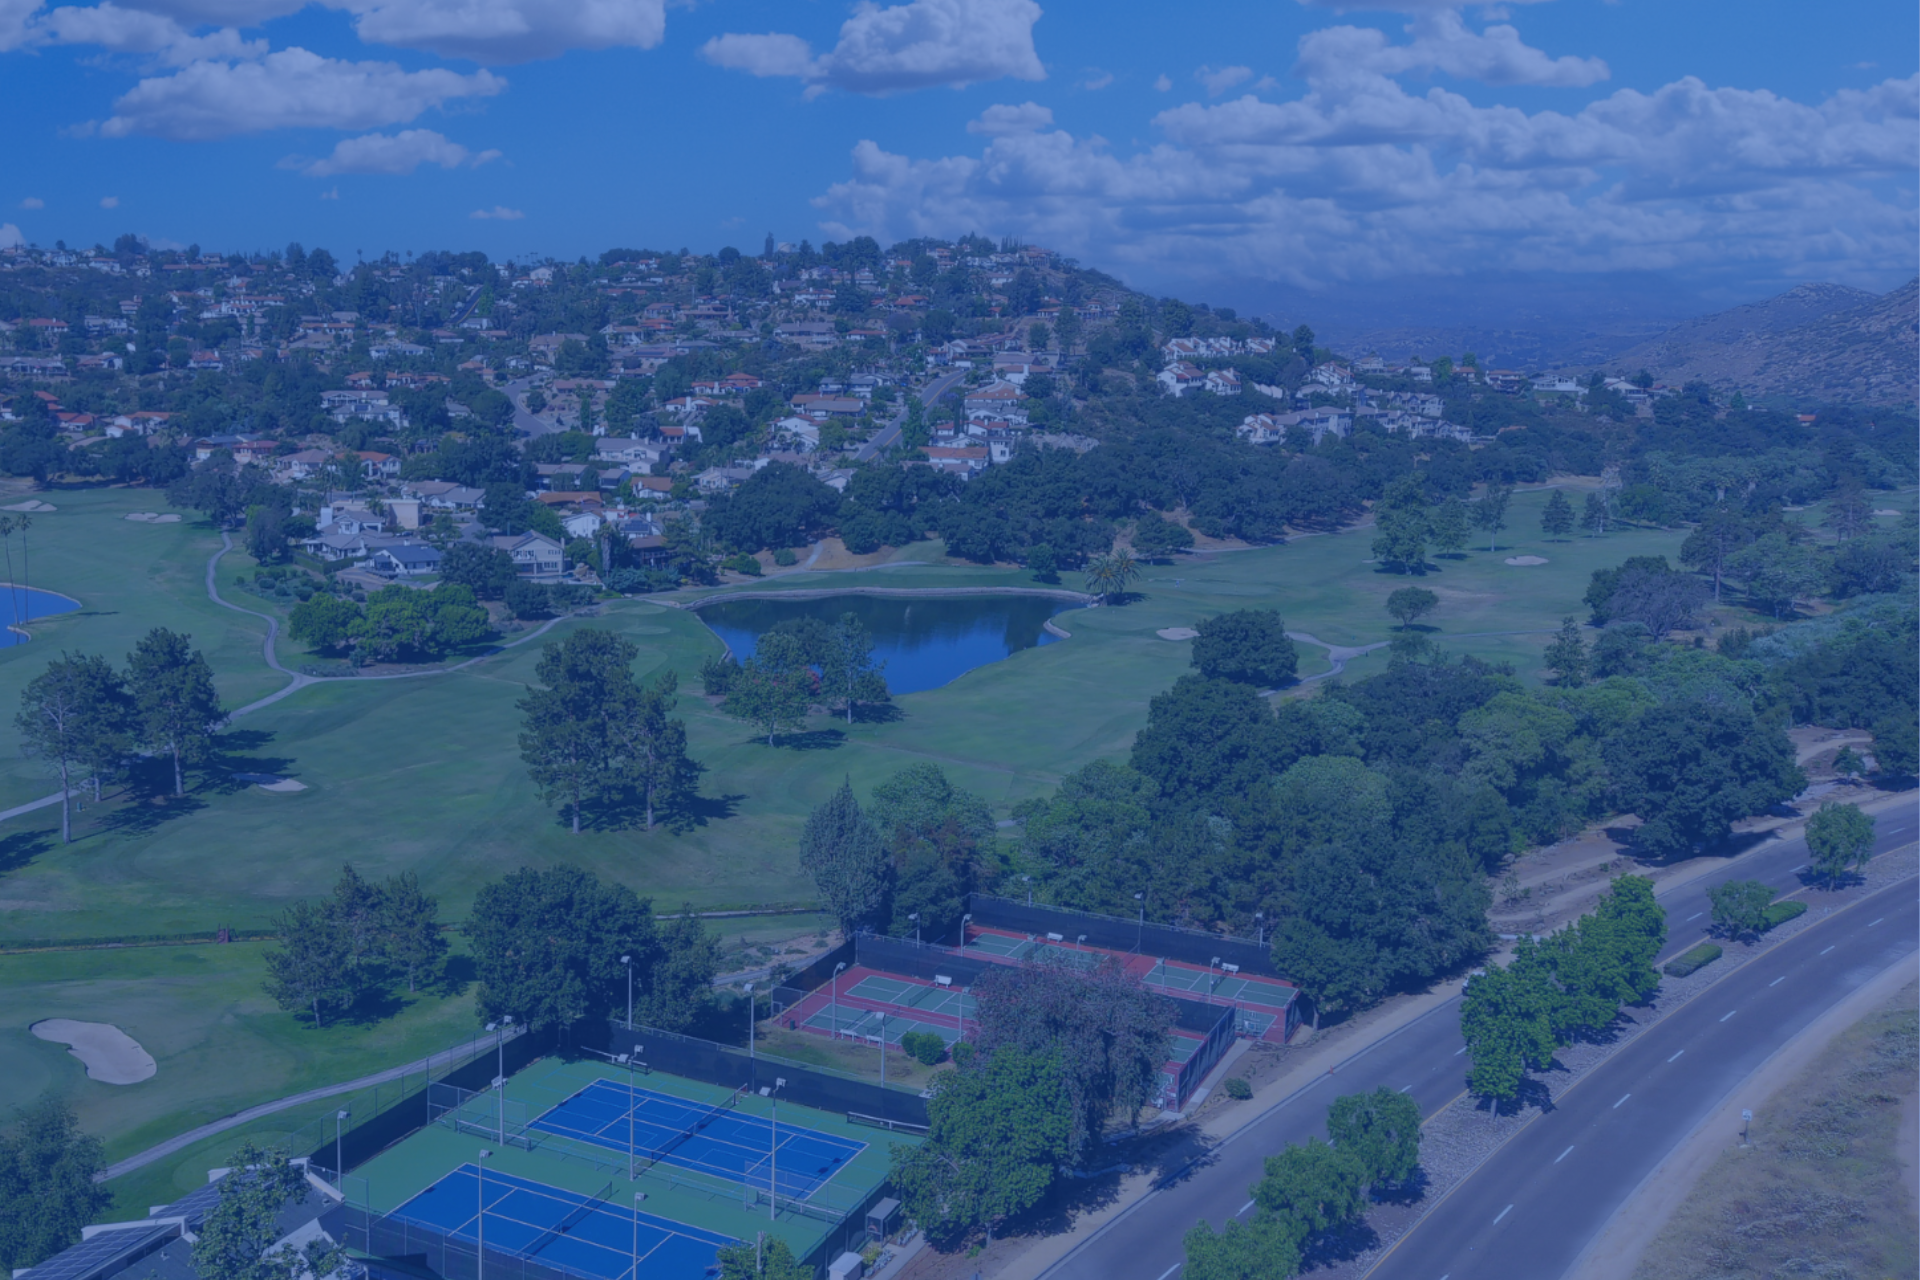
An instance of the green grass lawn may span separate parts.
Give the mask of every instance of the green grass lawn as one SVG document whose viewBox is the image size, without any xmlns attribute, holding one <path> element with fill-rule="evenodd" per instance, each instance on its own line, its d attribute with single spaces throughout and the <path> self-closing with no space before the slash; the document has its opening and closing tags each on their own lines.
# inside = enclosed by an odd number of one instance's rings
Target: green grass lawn
<svg viewBox="0 0 1920 1280">
<path fill-rule="evenodd" d="M 651 896 L 662 910 L 812 899 L 795 852 L 804 815 L 847 776 L 862 795 L 909 762 L 933 760 L 1000 813 L 1097 757 L 1124 757 L 1153 697 L 1188 669 L 1190 646 L 1154 634 L 1234 607 L 1276 607 L 1292 628 L 1344 646 L 1387 640 L 1386 594 L 1409 581 L 1369 565 L 1369 529 L 1148 567 L 1133 604 L 1061 614 L 1071 641 L 1022 651 L 936 690 L 899 697 L 897 720 L 844 726 L 822 716 L 806 737 L 773 749 L 699 697 L 698 667 L 721 646 L 691 612 L 645 599 L 616 602 L 590 624 L 615 629 L 640 647 L 639 672 L 677 671 L 694 754 L 707 766 L 699 809 L 684 829 L 594 828 L 575 838 L 536 795 L 518 758 L 516 700 L 532 676 L 540 645 L 507 651 L 459 673 L 400 681 L 325 681 L 244 719 L 231 734 L 228 768 L 288 774 L 310 788 L 294 795 L 203 782 L 186 804 L 112 802 L 79 814 L 75 845 L 59 846 L 57 809 L 13 819 L 0 834 L 0 938 L 79 937 L 261 926 L 290 900 L 324 894 L 348 860 L 373 879 L 411 868 L 440 899 L 443 919 L 462 919 L 478 886 L 520 866 L 572 861 Z M 255 948 L 231 946 L 0 958 L 0 1048 L 27 1098 L 50 1085 L 79 1089 L 90 1126 L 123 1153 L 249 1101 L 392 1064 L 452 1039 L 468 1026 L 458 1001 L 358 1031 L 309 1033 L 259 995 Z M 61 510 L 35 522 L 34 583 L 80 597 L 84 611 L 37 627 L 33 643 L 0 653 L 0 698 L 10 697 L 62 647 L 122 655 L 155 622 L 194 632 L 234 705 L 280 686 L 258 657 L 262 624 L 206 602 L 203 569 L 217 542 L 204 527 L 122 522 L 125 511 L 155 509 L 155 494 L 96 491 L 48 495 Z M 1580 606 L 1590 570 L 1635 554 L 1676 552 L 1679 532 L 1621 532 L 1603 539 L 1548 542 L 1536 531 L 1545 493 L 1519 494 L 1497 553 L 1478 548 L 1417 580 L 1442 596 L 1431 636 L 1446 649 L 1509 661 L 1533 679 L 1549 632 Z M 170 1056 L 156 1086 L 114 1092 L 82 1081 L 62 1050 L 25 1037 L 28 1021 L 59 1015 L 149 1025 Z M 1030 584 L 1017 570 L 923 564 L 781 579 L 765 586 L 878 585 L 920 587 Z M 49 788 L 35 764 L 19 759 L 9 716 L 0 721 L 0 783 L 16 804 Z M 1379 653 L 1350 663 L 1350 677 L 1384 668 Z M 1327 669 L 1320 651 L 1303 647 L 1303 675 Z M 1544 556 L 1544 566 L 1507 567 L 1515 555 Z M 933 559 L 938 547 L 920 546 L 907 559 Z"/>
</svg>

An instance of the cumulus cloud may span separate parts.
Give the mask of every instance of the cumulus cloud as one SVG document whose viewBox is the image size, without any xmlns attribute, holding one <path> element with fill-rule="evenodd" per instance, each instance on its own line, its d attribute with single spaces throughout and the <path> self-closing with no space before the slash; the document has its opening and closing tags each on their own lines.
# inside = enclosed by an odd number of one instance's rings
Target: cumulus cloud
<svg viewBox="0 0 1920 1280">
<path fill-rule="evenodd" d="M 1173 82 L 1168 76 L 1163 73 L 1157 77 L 1153 84 L 1153 88 L 1157 91 L 1163 93 L 1171 91 L 1173 87 Z"/>
<path fill-rule="evenodd" d="M 256 59 L 268 52 L 266 40 L 248 41 L 231 26 L 203 35 L 194 35 L 171 16 L 105 3 L 89 7 L 61 7 L 52 10 L 34 24 L 33 30 L 38 40 L 47 44 L 94 45 L 115 53 L 150 54 L 171 65 L 182 65 L 201 60 Z"/>
<path fill-rule="evenodd" d="M 20 208 L 27 210 L 37 210 L 44 209 L 45 205 L 44 200 L 38 197 L 26 197 L 20 203 Z"/>
<path fill-rule="evenodd" d="M 17 247 L 25 243 L 24 236 L 17 225 L 10 223 L 0 223 L 0 249 Z"/>
<path fill-rule="evenodd" d="M 337 185 L 320 193 L 320 199 L 325 200 L 337 201 L 340 197 Z"/>
<path fill-rule="evenodd" d="M 980 154 L 918 159 L 859 143 L 849 177 L 816 199 L 829 235 L 955 235 L 982 225 L 1153 274 L 1180 272 L 1312 284 L 1475 269 L 1567 271 L 1667 270 L 1773 262 L 1781 275 L 1844 272 L 1862 262 L 1911 262 L 1920 219 L 1896 188 L 1914 180 L 1920 75 L 1803 104 L 1765 91 L 1715 88 L 1689 77 L 1650 92 L 1623 89 L 1569 113 L 1479 105 L 1437 87 L 1417 96 L 1381 74 L 1316 69 L 1306 94 L 1290 102 L 1187 103 L 1158 114 L 1160 141 L 1122 156 L 1098 139 L 1045 129 L 993 134 Z"/>
<path fill-rule="evenodd" d="M 99 202 L 99 208 L 112 210 L 118 207 L 120 203 L 120 199 L 116 196 L 108 196 L 102 198 Z"/>
<path fill-rule="evenodd" d="M 726 34 L 707 41 L 701 54 L 715 65 L 762 77 L 793 77 L 807 82 L 809 95 L 834 89 L 877 96 L 937 86 L 957 87 L 1004 78 L 1037 81 L 1046 78 L 1031 36 L 1042 9 L 1032 0 L 915 0 L 886 8 L 864 1 L 842 26 L 835 49 L 817 56 L 802 37 L 777 33 L 758 35 Z"/>
<path fill-rule="evenodd" d="M 484 69 L 467 76 L 444 68 L 409 72 L 392 63 L 336 61 L 294 46 L 251 63 L 195 62 L 170 76 L 143 79 L 116 103 L 116 114 L 101 125 L 100 133 L 111 137 L 146 134 L 182 140 L 201 140 L 291 127 L 357 130 L 411 121 L 426 110 L 456 99 L 494 96 L 506 89 L 506 81 Z"/>
<path fill-rule="evenodd" d="M 479 166 L 501 157 L 501 152 L 492 149 L 476 153 L 431 129 L 404 130 L 392 136 L 376 133 L 339 141 L 330 155 L 319 159 L 291 155 L 280 162 L 280 168 L 294 169 L 308 176 L 325 177 L 341 174 L 409 175 L 422 164 L 433 164 L 445 169 Z"/>
<path fill-rule="evenodd" d="M 1030 101 L 1017 105 L 996 105 L 988 107 L 980 117 L 966 125 L 968 133 L 997 137 L 1035 131 L 1050 126 L 1053 122 L 1053 112 L 1048 108 Z"/>
<path fill-rule="evenodd" d="M 1308 79 L 1327 79 L 1345 75 L 1399 75 L 1417 72 L 1435 72 L 1494 85 L 1583 86 L 1607 79 L 1610 71 L 1602 59 L 1567 56 L 1556 58 L 1523 43 L 1516 28 L 1509 25 L 1493 25 L 1477 33 L 1468 28 L 1458 11 L 1447 10 L 1419 16 L 1405 28 L 1414 39 L 1403 45 L 1391 45 L 1385 33 L 1373 28 L 1342 26 L 1314 32 L 1302 39 L 1297 73 Z"/>
<path fill-rule="evenodd" d="M 1216 97 L 1253 76 L 1251 67 L 1235 65 L 1217 69 L 1207 66 L 1200 67 L 1194 75 L 1211 96 Z"/>
<path fill-rule="evenodd" d="M 526 216 L 523 211 L 503 206 L 494 206 L 493 208 L 476 210 L 469 215 L 470 219 L 481 220 L 490 220 L 513 221 L 523 220 Z"/>
<path fill-rule="evenodd" d="M 1111 86 L 1115 80 L 1114 74 L 1110 72 L 1095 72 L 1090 74 L 1080 84 L 1080 88 L 1087 91 L 1099 91 Z"/>
<path fill-rule="evenodd" d="M 664 38 L 665 0 L 326 0 L 329 5 L 354 11 L 356 33 L 365 41 L 494 64 L 513 64 L 555 57 L 570 50 L 595 50 L 619 47 L 654 48 Z"/>
</svg>

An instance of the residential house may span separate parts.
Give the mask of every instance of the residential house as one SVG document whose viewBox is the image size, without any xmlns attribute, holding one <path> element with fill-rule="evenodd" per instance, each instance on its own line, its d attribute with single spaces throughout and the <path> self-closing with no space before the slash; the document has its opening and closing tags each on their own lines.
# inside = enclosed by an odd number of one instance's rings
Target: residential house
<svg viewBox="0 0 1920 1280">
<path fill-rule="evenodd" d="M 1218 395 L 1239 395 L 1242 389 L 1241 380 L 1233 369 L 1209 370 L 1204 379 L 1204 388 L 1208 393 Z"/>
<path fill-rule="evenodd" d="M 1156 380 L 1167 393 L 1177 398 L 1183 395 L 1188 391 L 1205 385 L 1206 374 L 1196 366 L 1185 361 L 1178 361 L 1163 368 L 1156 376 Z"/>
<path fill-rule="evenodd" d="M 928 459 L 928 465 L 937 470 L 959 475 L 963 480 L 984 469 L 991 464 L 991 450 L 984 446 L 967 446 L 947 447 L 930 445 L 924 450 Z"/>
<path fill-rule="evenodd" d="M 487 540 L 489 545 L 507 552 L 514 562 L 518 576 L 538 581 L 556 581 L 564 574 L 564 553 L 560 544 L 545 536 L 534 532 L 527 532 L 516 535 L 495 535 Z"/>
<path fill-rule="evenodd" d="M 595 440 L 595 460 L 637 467 L 651 467 L 669 454 L 670 448 L 660 443 L 633 437 L 620 437 L 604 436 Z"/>
<path fill-rule="evenodd" d="M 783 441 L 804 452 L 811 452 L 820 446 L 820 424 L 810 419 L 796 416 L 789 416 L 777 420 L 772 427 L 772 436 L 777 441 Z"/>
<path fill-rule="evenodd" d="M 401 470 L 401 460 L 393 455 L 375 451 L 359 451 L 356 455 L 360 462 L 363 475 L 370 480 L 384 480 L 397 478 Z"/>
<path fill-rule="evenodd" d="M 283 482 L 305 480 L 315 475 L 331 461 L 333 455 L 322 449 L 305 449 L 273 458 L 271 465 L 277 479 Z"/>
<path fill-rule="evenodd" d="M 432 575 L 438 572 L 444 554 L 430 545 L 408 541 L 381 546 L 370 554 L 368 567 L 375 573 L 392 578 L 418 578 Z"/>
<path fill-rule="evenodd" d="M 405 494 L 418 500 L 426 507 L 436 511 L 476 510 L 485 497 L 482 490 L 443 481 L 416 481 L 407 483 L 402 489 Z"/>
<path fill-rule="evenodd" d="M 1002 380 L 995 380 L 967 392 L 963 401 L 963 407 L 969 413 L 979 412 L 994 413 L 1004 416 L 1011 416 L 1016 413 L 1019 402 L 1024 398 L 1019 388 L 1012 383 Z"/>
<path fill-rule="evenodd" d="M 330 532 L 351 535 L 384 533 L 386 529 L 387 518 L 359 503 L 326 504 L 320 507 L 317 521 L 319 533 L 325 534 Z"/>
</svg>

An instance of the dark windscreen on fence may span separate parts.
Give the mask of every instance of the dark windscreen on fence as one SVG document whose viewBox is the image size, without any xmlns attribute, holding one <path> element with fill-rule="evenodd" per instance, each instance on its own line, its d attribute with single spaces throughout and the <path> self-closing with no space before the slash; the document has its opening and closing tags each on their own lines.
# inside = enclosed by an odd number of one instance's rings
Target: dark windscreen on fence
<svg viewBox="0 0 1920 1280">
<path fill-rule="evenodd" d="M 755 1092 L 784 1077 L 781 1099 L 829 1111 L 852 1113 L 916 1127 L 927 1125 L 926 1101 L 916 1093 L 841 1076 L 788 1060 L 749 1054 L 744 1050 L 640 1025 L 630 1031 L 617 1024 L 610 1031 L 614 1053 L 632 1053 L 652 1069 L 729 1088 L 746 1087 Z"/>
<path fill-rule="evenodd" d="M 968 901 L 972 925 L 1038 936 L 1057 934 L 1076 941 L 1083 934 L 1088 945 L 1106 949 L 1172 959 L 1207 967 L 1214 959 L 1237 965 L 1247 973 L 1284 978 L 1273 967 L 1269 950 L 1254 940 L 1234 938 L 1205 932 L 1054 907 L 1031 905 L 982 894 L 971 894 Z"/>
</svg>

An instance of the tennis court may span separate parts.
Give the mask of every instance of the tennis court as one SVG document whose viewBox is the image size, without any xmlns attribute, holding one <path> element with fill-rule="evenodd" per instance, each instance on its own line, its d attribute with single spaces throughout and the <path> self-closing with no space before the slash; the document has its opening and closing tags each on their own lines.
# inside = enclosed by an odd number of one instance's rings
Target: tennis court
<svg viewBox="0 0 1920 1280">
<path fill-rule="evenodd" d="M 1044 953 L 1048 958 L 1083 968 L 1096 968 L 1104 959 L 1113 958 L 1113 953 L 1082 947 L 1064 938 L 1021 936 L 989 931 L 975 931 L 965 945 L 969 948 L 979 950 L 998 958 L 1019 961 Z"/>
<path fill-rule="evenodd" d="M 390 1215 L 499 1253 L 538 1260 L 541 1264 L 594 1280 L 639 1280 L 642 1276 L 664 1280 L 700 1280 L 714 1272 L 718 1249 L 738 1242 L 732 1237 L 667 1221 L 610 1198 L 611 1184 L 600 1196 L 589 1196 L 503 1173 L 463 1164 L 401 1205 Z"/>
<path fill-rule="evenodd" d="M 612 1080 L 598 1079 L 533 1120 L 528 1129 L 578 1140 L 696 1172 L 707 1173 L 788 1199 L 806 1200 L 867 1145 L 791 1124 L 774 1125 L 773 1120 L 737 1111 L 738 1092 L 714 1107 Z"/>
</svg>

